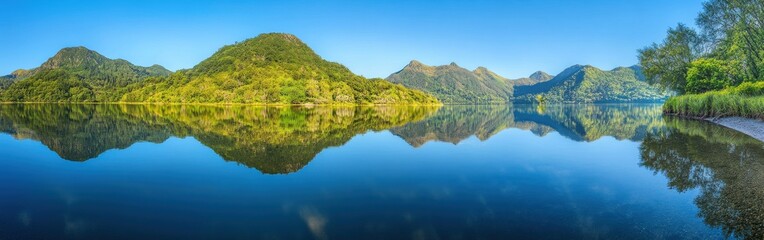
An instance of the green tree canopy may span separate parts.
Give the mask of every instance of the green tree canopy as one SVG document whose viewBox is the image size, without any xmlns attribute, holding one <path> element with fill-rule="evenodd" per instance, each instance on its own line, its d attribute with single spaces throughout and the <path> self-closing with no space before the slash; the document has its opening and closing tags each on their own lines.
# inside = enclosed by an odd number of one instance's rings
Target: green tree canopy
<svg viewBox="0 0 764 240">
<path fill-rule="evenodd" d="M 729 62 L 710 58 L 701 58 L 692 62 L 687 72 L 687 83 L 685 89 L 687 93 L 701 93 L 714 90 L 720 90 L 737 84 L 737 70 Z"/>
</svg>

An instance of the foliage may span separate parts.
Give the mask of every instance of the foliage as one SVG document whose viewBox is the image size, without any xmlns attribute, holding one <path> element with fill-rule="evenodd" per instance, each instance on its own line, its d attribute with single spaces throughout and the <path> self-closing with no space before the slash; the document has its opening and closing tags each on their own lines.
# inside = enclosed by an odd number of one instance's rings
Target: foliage
<svg viewBox="0 0 764 240">
<path fill-rule="evenodd" d="M 473 71 L 462 68 L 453 63 L 448 65 L 434 67 L 425 65 L 417 61 L 413 61 L 401 70 L 389 76 L 386 80 L 395 83 L 399 83 L 411 88 L 417 89 L 432 94 L 444 103 L 457 104 L 494 103 L 506 103 L 510 101 L 513 93 L 512 85 L 508 83 L 506 79 L 486 69 L 481 67 Z"/>
<path fill-rule="evenodd" d="M 718 91 L 712 91 L 699 94 L 689 94 L 670 98 L 664 104 L 664 112 L 681 116 L 686 116 L 704 118 L 713 117 L 736 116 L 764 119 L 764 86 L 764 82 L 749 83 L 751 82 Z"/>
<path fill-rule="evenodd" d="M 163 102 L 186 103 L 238 103 L 263 104 L 438 104 L 437 100 L 430 95 L 379 79 L 368 79 L 354 74 L 342 65 L 324 60 L 293 35 L 272 33 L 263 35 L 232 45 L 226 46 L 190 70 L 179 71 L 168 77 L 151 78 L 128 87 L 128 92 L 120 100 L 124 102 Z"/>
<path fill-rule="evenodd" d="M 759 0 L 710 0 L 704 3 L 704 8 L 698 17 L 697 22 L 707 43 L 713 47 L 713 57 L 728 61 L 740 62 L 739 66 L 746 80 L 753 81 L 764 79 L 764 4 Z"/>
<path fill-rule="evenodd" d="M 730 86 L 737 85 L 736 74 L 736 69 L 725 61 L 708 58 L 701 58 L 692 62 L 690 67 L 687 72 L 687 84 L 684 90 L 688 93 L 700 93 L 715 90 L 720 90 Z"/>
<path fill-rule="evenodd" d="M 540 94 L 537 94 L 535 97 L 536 102 L 539 104 L 544 104 L 545 102 L 544 96 Z"/>
<path fill-rule="evenodd" d="M 667 33 L 667 38 L 660 44 L 653 43 L 651 46 L 639 50 L 639 61 L 641 66 L 648 81 L 653 84 L 658 84 L 679 93 L 684 93 L 686 85 L 687 71 L 690 68 L 692 61 L 696 59 L 703 54 L 702 39 L 696 31 L 682 24 L 678 24 L 677 27 L 669 29 Z"/>
<path fill-rule="evenodd" d="M 53 57 L 48 60 L 39 67 L 28 71 L 20 71 L 14 72 L 12 82 L 0 85 L 5 85 L 4 91 L 0 92 L 0 101 L 25 102 L 108 102 L 118 100 L 124 92 L 124 88 L 129 84 L 137 82 L 149 76 L 163 76 L 170 75 L 169 71 L 160 66 L 156 65 L 147 68 L 134 65 L 122 59 L 112 60 L 83 47 L 63 48 Z"/>
<path fill-rule="evenodd" d="M 540 94 L 546 103 L 602 103 L 625 102 L 654 102 L 661 101 L 669 96 L 669 93 L 650 85 L 642 80 L 642 74 L 639 67 L 617 68 L 610 71 L 605 71 L 589 66 L 575 65 L 563 71 L 551 80 L 528 86 L 515 86 L 515 102 L 526 103 L 534 103 Z"/>
<path fill-rule="evenodd" d="M 639 58 L 648 80 L 681 93 L 698 93 L 706 91 L 715 90 L 728 86 L 734 86 L 744 81 L 756 81 L 764 79 L 764 6 L 760 0 L 709 0 L 703 4 L 704 8 L 697 18 L 697 24 L 699 32 L 681 24 L 668 31 L 668 35 L 662 44 L 654 44 L 639 51 Z M 700 62 L 693 62 L 700 58 L 705 58 Z"/>
<path fill-rule="evenodd" d="M 19 79 L 0 80 L 0 100 L 10 102 L 141 102 L 164 103 L 239 103 L 262 104 L 438 104 L 437 100 L 430 95 L 379 79 L 368 79 L 354 74 L 342 65 L 323 60 L 306 45 L 294 36 L 286 34 L 264 34 L 255 38 L 222 48 L 216 53 L 190 70 L 182 70 L 172 74 L 161 66 L 139 67 L 120 59 L 112 60 L 83 47 L 65 48 L 36 69 L 14 73 Z"/>
</svg>

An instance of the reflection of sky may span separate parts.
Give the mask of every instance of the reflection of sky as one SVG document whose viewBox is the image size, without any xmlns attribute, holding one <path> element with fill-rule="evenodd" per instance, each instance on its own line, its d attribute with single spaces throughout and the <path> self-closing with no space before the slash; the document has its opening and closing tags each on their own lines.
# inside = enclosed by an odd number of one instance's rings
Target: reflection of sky
<svg viewBox="0 0 764 240">
<path fill-rule="evenodd" d="M 606 137 L 590 143 L 572 141 L 555 133 L 540 138 L 528 131 L 508 129 L 482 142 L 472 137 L 457 144 L 432 142 L 416 149 L 387 131 L 363 133 L 342 146 L 325 149 L 309 164 L 298 172 L 286 175 L 263 175 L 255 170 L 224 161 L 211 150 L 192 138 L 172 138 L 162 144 L 138 143 L 125 150 L 112 150 L 84 163 L 63 160 L 38 142 L 28 140 L 18 141 L 7 135 L 0 135 L 0 147 L 4 153 L 0 166 L 0 205 L 2 222 L 20 231 L 44 229 L 53 236 L 73 231 L 82 236 L 118 236 L 134 238 L 152 235 L 206 238 L 220 235 L 257 237 L 316 238 L 347 238 L 361 234 L 374 234 L 391 238 L 425 238 L 506 233 L 529 237 L 540 230 L 551 236 L 607 237 L 616 234 L 640 234 L 648 238 L 666 236 L 677 229 L 702 235 L 719 233 L 707 229 L 696 216 L 697 210 L 692 201 L 696 192 L 680 193 L 666 188 L 665 178 L 639 166 L 639 143 Z M 136 227 L 146 231 L 135 232 Z"/>
</svg>

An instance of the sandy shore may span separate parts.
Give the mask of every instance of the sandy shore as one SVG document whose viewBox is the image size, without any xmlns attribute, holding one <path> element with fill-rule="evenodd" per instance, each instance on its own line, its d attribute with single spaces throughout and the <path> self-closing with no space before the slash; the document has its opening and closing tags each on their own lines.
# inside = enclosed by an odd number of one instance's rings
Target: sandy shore
<svg viewBox="0 0 764 240">
<path fill-rule="evenodd" d="M 710 121 L 721 125 L 738 131 L 744 133 L 757 139 L 764 142 L 764 121 L 753 119 L 738 117 L 724 117 L 726 118 L 712 119 L 707 119 Z"/>
</svg>

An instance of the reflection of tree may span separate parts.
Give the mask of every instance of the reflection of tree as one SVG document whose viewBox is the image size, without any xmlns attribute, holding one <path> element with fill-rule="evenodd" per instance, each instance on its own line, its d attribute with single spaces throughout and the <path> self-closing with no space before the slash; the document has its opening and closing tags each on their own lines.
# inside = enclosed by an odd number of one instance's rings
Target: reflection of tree
<svg viewBox="0 0 764 240">
<path fill-rule="evenodd" d="M 126 114 L 118 107 L 114 105 L 63 105 L 45 104 L 9 105 L 0 105 L 0 131 L 11 133 L 14 137 L 22 139 L 34 139 L 40 141 L 65 159 L 77 161 L 84 161 L 95 157 L 109 149 L 123 149 L 139 141 L 162 142 L 170 136 L 172 127 L 168 122 L 160 122 L 150 118 L 143 119 L 132 117 Z"/>
<path fill-rule="evenodd" d="M 517 107 L 514 112 L 516 124 L 519 128 L 545 130 L 540 132 L 533 132 L 542 135 L 550 131 L 540 126 L 551 128 L 567 138 L 578 141 L 593 141 L 605 136 L 611 136 L 619 140 L 628 139 L 639 142 L 648 132 L 656 132 L 663 125 L 661 121 L 661 109 L 659 105 L 625 104 L 619 105 L 546 105 L 542 111 L 530 106 Z"/>
<path fill-rule="evenodd" d="M 760 239 L 764 238 L 764 190 L 764 146 L 759 141 L 732 130 L 703 122 L 666 118 L 667 130 L 657 134 L 648 134 L 641 146 L 642 166 L 664 175 L 669 179 L 669 186 L 681 192 L 696 188 L 701 191 L 695 202 L 700 209 L 699 215 L 711 226 L 720 227 L 725 233 L 739 238 Z"/>
<path fill-rule="evenodd" d="M 469 137 L 474 135 L 481 140 L 485 140 L 502 130 L 508 128 L 513 122 L 512 107 L 502 106 L 482 105 L 480 106 L 444 106 L 434 116 L 429 118 L 424 121 L 408 124 L 404 126 L 391 129 L 392 133 L 402 138 L 413 146 L 418 147 L 429 141 L 435 140 L 453 143 L 455 144 Z"/>
<path fill-rule="evenodd" d="M 96 157 L 106 150 L 127 147 L 136 142 L 142 141 L 161 142 L 172 136 L 183 137 L 192 136 L 227 160 L 238 162 L 266 173 L 287 173 L 299 170 L 325 148 L 342 145 L 356 135 L 371 130 L 377 131 L 423 119 L 436 110 L 431 107 L 270 107 L 233 106 L 229 107 L 191 106 L 109 105 L 48 105 L 0 105 L 0 130 L 12 134 L 18 138 L 29 138 L 38 140 L 65 159 L 83 161 Z"/>
<path fill-rule="evenodd" d="M 410 124 L 390 130 L 395 134 L 403 138 L 413 146 L 418 146 L 433 140 L 457 143 L 473 135 L 479 139 L 484 140 L 507 128 L 516 128 L 528 130 L 540 136 L 544 136 L 551 132 L 557 132 L 561 135 L 576 141 L 593 141 L 605 136 L 612 136 L 619 140 L 626 139 L 637 141 L 641 140 L 648 132 L 657 132 L 663 125 L 661 118 L 661 109 L 659 105 L 546 105 L 542 109 L 537 106 L 525 105 L 510 106 L 447 106 L 442 108 L 432 117 L 424 121 Z"/>
</svg>

